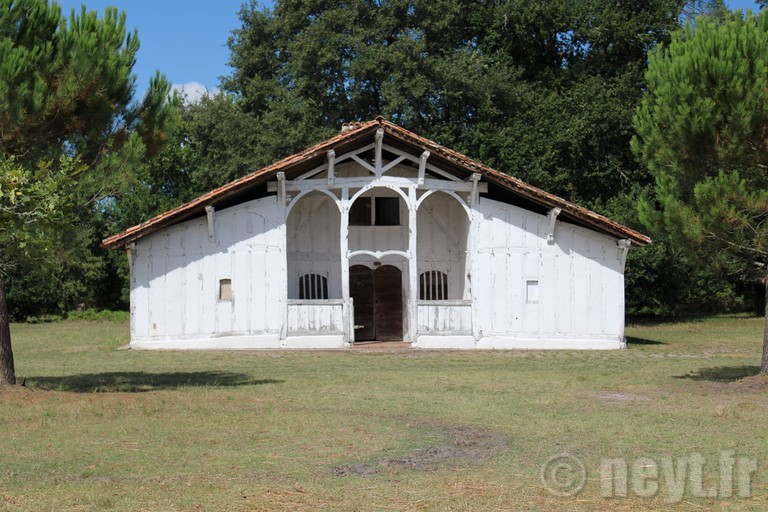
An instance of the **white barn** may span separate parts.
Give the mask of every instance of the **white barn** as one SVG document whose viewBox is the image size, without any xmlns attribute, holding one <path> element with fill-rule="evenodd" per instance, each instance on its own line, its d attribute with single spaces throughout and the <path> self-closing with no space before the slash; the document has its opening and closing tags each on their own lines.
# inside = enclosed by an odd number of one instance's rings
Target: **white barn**
<svg viewBox="0 0 768 512">
<path fill-rule="evenodd" d="M 244 177 L 103 241 L 105 247 L 127 249 L 130 262 L 131 347 L 166 349 L 345 348 L 361 340 L 408 341 L 413 348 L 502 349 L 614 349 L 624 345 L 624 267 L 628 249 L 649 244 L 651 239 L 604 217 L 531 186 L 379 118 L 374 121 L 345 125 L 340 135 Z"/>
</svg>

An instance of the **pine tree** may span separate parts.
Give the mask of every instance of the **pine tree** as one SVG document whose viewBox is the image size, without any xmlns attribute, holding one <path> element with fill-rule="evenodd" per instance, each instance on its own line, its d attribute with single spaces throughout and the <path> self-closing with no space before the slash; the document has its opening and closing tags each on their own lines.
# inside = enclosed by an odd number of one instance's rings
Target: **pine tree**
<svg viewBox="0 0 768 512">
<path fill-rule="evenodd" d="M 126 15 L 108 7 L 102 17 L 84 8 L 65 17 L 57 4 L 42 0 L 0 0 L 0 176 L 0 273 L 12 262 L 21 259 L 44 259 L 44 253 L 51 250 L 49 233 L 60 231 L 72 222 L 72 207 L 104 196 L 135 162 L 158 149 L 163 139 L 163 128 L 168 116 L 167 99 L 170 84 L 159 74 L 151 81 L 148 93 L 140 104 L 133 101 L 135 79 L 131 72 L 140 43 L 137 35 L 126 31 Z M 0 275 L 0 384 L 15 384 L 15 378 L 4 283 Z"/>
<path fill-rule="evenodd" d="M 768 294 L 768 124 L 768 11 L 756 15 L 748 12 L 744 18 L 734 13 L 721 22 L 700 17 L 696 24 L 676 34 L 669 46 L 652 53 L 647 74 L 648 90 L 634 120 L 638 135 L 633 141 L 633 149 L 656 178 L 655 201 L 646 200 L 640 204 L 640 216 L 648 226 L 660 229 L 679 246 L 698 250 L 702 261 L 743 278 L 764 280 Z M 768 314 L 766 320 L 761 373 L 768 373 Z"/>
</svg>

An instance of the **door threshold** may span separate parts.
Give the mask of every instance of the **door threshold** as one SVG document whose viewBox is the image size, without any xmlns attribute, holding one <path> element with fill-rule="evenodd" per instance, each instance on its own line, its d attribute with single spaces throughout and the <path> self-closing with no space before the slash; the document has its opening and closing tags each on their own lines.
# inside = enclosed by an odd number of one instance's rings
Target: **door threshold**
<svg viewBox="0 0 768 512">
<path fill-rule="evenodd" d="M 352 349 L 383 349 L 387 350 L 394 349 L 410 349 L 412 345 L 411 342 L 403 341 L 382 341 L 375 340 L 371 341 L 357 341 L 352 344 Z"/>
</svg>

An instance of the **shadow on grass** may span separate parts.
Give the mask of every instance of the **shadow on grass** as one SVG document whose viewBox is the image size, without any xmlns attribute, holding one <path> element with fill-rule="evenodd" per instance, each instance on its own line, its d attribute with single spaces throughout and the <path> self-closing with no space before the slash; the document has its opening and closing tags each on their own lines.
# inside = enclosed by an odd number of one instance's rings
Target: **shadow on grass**
<svg viewBox="0 0 768 512">
<path fill-rule="evenodd" d="M 30 377 L 26 379 L 26 386 L 34 388 L 63 391 L 82 392 L 142 392 L 192 387 L 210 386 L 215 387 L 245 386 L 267 384 L 277 384 L 285 381 L 272 379 L 256 379 L 246 374 L 211 371 L 201 371 L 199 372 L 179 372 L 159 373 L 137 372 L 114 372 L 65 376 L 41 377 Z"/>
<path fill-rule="evenodd" d="M 735 366 L 727 367 L 722 367 L 704 368 L 688 374 L 674 377 L 680 379 L 688 379 L 700 381 L 727 382 L 731 382 L 759 374 L 760 366 Z"/>
<path fill-rule="evenodd" d="M 669 344 L 661 341 L 635 337 L 631 336 L 627 336 L 626 339 L 628 344 L 635 345 L 666 345 Z"/>
</svg>

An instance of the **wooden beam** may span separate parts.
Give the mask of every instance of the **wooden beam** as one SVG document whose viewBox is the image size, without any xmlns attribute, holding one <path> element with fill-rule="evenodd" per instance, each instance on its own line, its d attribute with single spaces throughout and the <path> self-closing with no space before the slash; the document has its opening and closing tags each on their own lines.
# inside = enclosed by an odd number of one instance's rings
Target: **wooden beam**
<svg viewBox="0 0 768 512">
<path fill-rule="evenodd" d="M 296 178 L 295 177 L 295 181 L 298 181 L 310 178 L 316 175 L 321 172 L 325 171 L 327 167 L 327 163 L 325 163 L 303 174 Z"/>
<path fill-rule="evenodd" d="M 429 190 L 440 190 L 458 192 L 472 192 L 474 186 L 473 182 L 459 181 L 452 181 L 430 178 L 425 178 L 423 183 L 419 184 L 417 178 L 385 176 L 378 178 L 372 177 L 335 177 L 333 187 L 329 187 L 326 179 L 310 179 L 299 181 L 285 181 L 286 191 L 299 192 L 324 188 L 340 189 L 345 187 L 352 188 L 360 188 L 371 185 L 378 186 L 385 186 L 405 188 L 415 188 Z M 477 190 L 484 193 L 488 191 L 488 184 L 480 181 L 477 185 Z M 268 191 L 272 192 L 279 191 L 279 183 L 269 182 Z"/>
<path fill-rule="evenodd" d="M 356 155 L 352 155 L 351 158 L 353 160 L 373 174 L 377 176 L 377 172 L 375 167 L 370 165 L 369 163 L 363 160 L 358 156 Z"/>
<path fill-rule="evenodd" d="M 341 155 L 336 158 L 336 163 L 339 163 L 351 158 L 354 155 L 358 155 L 367 151 L 375 147 L 375 143 L 371 143 L 362 147 L 348 152 Z"/>
<path fill-rule="evenodd" d="M 215 208 L 211 205 L 206 205 L 205 208 L 207 219 L 207 225 L 209 237 L 209 242 L 215 242 L 215 226 L 214 222 L 215 222 L 214 216 Z"/>
<path fill-rule="evenodd" d="M 411 154 L 393 147 L 385 144 L 383 147 L 389 152 L 401 156 L 405 156 L 405 158 L 414 163 L 420 164 L 420 157 L 417 157 Z M 449 180 L 456 181 L 461 181 L 460 178 L 440 169 L 435 166 L 431 164 L 427 164 L 426 169 L 432 172 L 437 175 L 441 176 Z"/>
<path fill-rule="evenodd" d="M 381 177 L 382 173 L 382 149 L 384 133 L 384 128 L 378 128 L 375 134 L 375 173 L 377 177 Z"/>
<path fill-rule="evenodd" d="M 287 202 L 286 197 L 286 183 L 285 176 L 284 172 L 277 172 L 277 179 L 278 183 L 277 192 L 278 192 L 277 196 L 279 204 L 283 207 L 285 207 Z"/>
<path fill-rule="evenodd" d="M 555 207 L 548 211 L 547 215 L 548 219 L 548 226 L 547 243 L 552 246 L 555 242 L 555 229 L 557 216 L 561 213 L 561 208 Z"/>
<path fill-rule="evenodd" d="M 631 246 L 632 241 L 628 239 L 618 240 L 617 245 L 620 250 L 620 265 L 623 273 L 625 267 L 627 254 Z"/>
<path fill-rule="evenodd" d="M 425 180 L 425 176 L 427 161 L 430 155 L 429 151 L 425 150 L 420 157 L 419 161 L 418 180 L 417 180 L 419 185 L 423 185 Z"/>
<path fill-rule="evenodd" d="M 479 189 L 478 185 L 481 178 L 481 175 L 478 173 L 474 173 L 470 176 L 470 180 L 472 183 L 472 189 L 470 193 L 469 202 L 469 207 L 474 208 L 478 204 L 479 200 Z M 486 186 L 486 192 L 487 190 L 487 184 Z"/>
<path fill-rule="evenodd" d="M 327 174 L 327 178 L 328 188 L 332 188 L 334 184 L 334 169 L 335 151 L 330 149 L 327 153 L 327 165 L 328 169 Z"/>
<path fill-rule="evenodd" d="M 349 259 L 350 259 L 356 256 L 367 255 L 379 260 L 386 256 L 392 255 L 396 255 L 405 258 L 409 258 L 410 253 L 407 251 L 393 250 L 381 251 L 359 250 L 349 252 Z"/>
<path fill-rule="evenodd" d="M 382 169 L 382 175 L 384 174 L 400 163 L 407 159 L 403 156 L 399 156 L 394 160 L 390 162 L 385 166 Z"/>
</svg>

